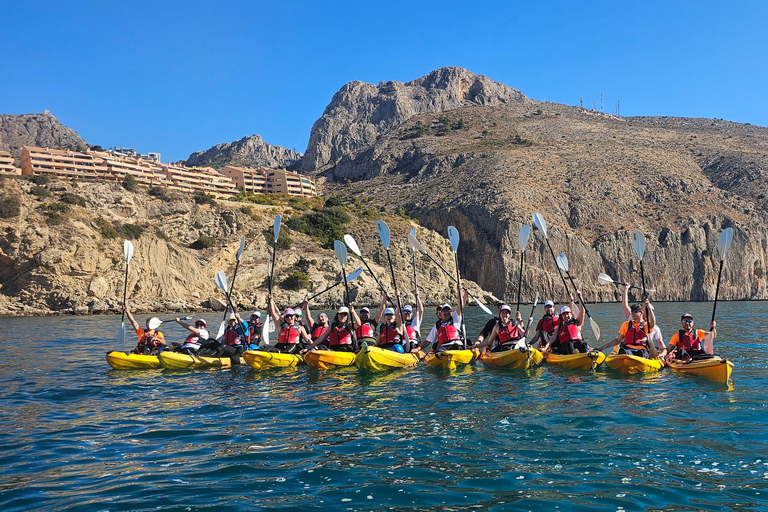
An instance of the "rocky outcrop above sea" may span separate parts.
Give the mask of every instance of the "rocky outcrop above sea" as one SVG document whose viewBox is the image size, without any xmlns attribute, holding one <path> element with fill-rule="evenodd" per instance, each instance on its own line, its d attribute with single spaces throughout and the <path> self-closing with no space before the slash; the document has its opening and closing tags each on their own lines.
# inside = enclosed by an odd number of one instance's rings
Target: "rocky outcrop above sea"
<svg viewBox="0 0 768 512">
<path fill-rule="evenodd" d="M 62 149 L 83 150 L 88 148 L 88 144 L 73 130 L 63 125 L 49 112 L 39 114 L 9 115 L 0 115 L 0 150 L 8 151 L 18 160 L 20 159 L 21 147 L 26 146 L 46 147 L 54 149 Z"/>
<path fill-rule="evenodd" d="M 251 135 L 234 142 L 218 144 L 208 150 L 195 152 L 183 163 L 188 166 L 208 166 L 219 169 L 228 165 L 241 167 L 256 168 L 261 167 L 282 168 L 292 164 L 302 157 L 300 153 L 264 142 L 260 135 Z"/>
</svg>

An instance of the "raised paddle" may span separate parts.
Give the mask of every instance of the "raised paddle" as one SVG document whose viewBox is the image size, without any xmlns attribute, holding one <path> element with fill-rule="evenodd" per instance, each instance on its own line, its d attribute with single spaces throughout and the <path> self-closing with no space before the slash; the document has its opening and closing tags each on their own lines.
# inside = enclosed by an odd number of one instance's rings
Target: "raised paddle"
<svg viewBox="0 0 768 512">
<path fill-rule="evenodd" d="M 598 276 L 598 281 L 600 285 L 612 284 L 620 286 L 627 286 L 627 283 L 619 281 L 613 279 L 605 273 L 600 273 Z M 643 290 L 643 287 L 633 285 L 629 284 L 630 288 L 641 290 Z M 655 292 L 655 289 L 647 289 L 646 292 Z"/>
<path fill-rule="evenodd" d="M 156 317 L 149 318 L 148 325 L 149 329 L 154 330 L 158 329 L 163 323 L 176 321 L 173 319 L 160 320 L 160 319 Z M 190 320 L 194 317 L 190 316 L 180 318 L 180 320 Z"/>
<path fill-rule="evenodd" d="M 311 297 L 307 298 L 306 301 L 308 302 L 322 294 L 334 288 L 340 284 L 344 282 L 344 278 L 340 278 L 337 282 L 321 291 Z M 359 267 L 351 273 L 346 276 L 346 281 L 347 283 L 355 279 L 361 275 L 363 271 L 363 267 Z M 299 305 L 293 306 L 293 309 L 299 308 L 302 304 L 297 304 Z M 352 300 L 350 298 L 350 303 Z M 352 292 L 349 293 L 352 294 Z"/>
<path fill-rule="evenodd" d="M 445 274 L 455 282 L 456 282 L 456 278 L 449 272 L 424 249 L 422 245 L 418 241 L 415 237 L 414 233 L 412 231 L 408 236 L 409 241 L 410 245 L 429 257 L 431 261 L 437 265 Z M 483 311 L 489 315 L 494 316 L 490 309 L 485 306 L 482 302 L 470 293 L 469 295 L 477 304 Z"/>
<path fill-rule="evenodd" d="M 647 297 L 647 290 L 645 285 L 644 274 L 643 258 L 646 246 L 646 240 L 644 234 L 636 230 L 631 232 L 631 236 L 632 244 L 639 259 L 640 263 L 640 268 L 642 291 L 642 296 L 643 302 Z M 650 357 L 654 359 L 657 357 L 657 353 L 655 343 L 651 340 L 648 344 Z M 646 322 L 649 322 L 650 314 L 648 307 L 645 308 L 646 318 Z"/>
<path fill-rule="evenodd" d="M 364 264 L 366 268 L 374 279 L 378 285 L 383 294 L 388 295 L 384 287 L 380 281 L 370 267 L 366 261 L 362 256 L 361 252 L 356 242 L 353 237 L 349 234 L 345 234 L 343 238 L 345 243 L 349 248 Z M 391 298 L 388 298 L 390 304 L 394 307 L 395 305 Z"/>
<path fill-rule="evenodd" d="M 533 213 L 532 216 L 534 224 L 544 237 L 553 259 L 557 266 L 557 264 L 557 259 L 552 248 L 548 238 L 547 231 L 547 225 L 542 215 L 537 213 Z M 565 289 L 568 296 L 571 296 L 567 283 L 559 266 L 557 268 Z M 574 316 L 577 316 L 577 311 L 572 312 Z"/>
<path fill-rule="evenodd" d="M 600 338 L 600 330 L 598 325 L 591 316 L 575 283 L 570 273 L 567 259 L 564 253 L 561 253 L 556 260 L 559 269 L 565 272 L 577 294 L 583 308 L 589 319 L 591 327 L 597 342 Z"/>
<path fill-rule="evenodd" d="M 451 246 L 454 253 L 456 270 L 456 281 L 458 285 L 457 291 L 458 297 L 458 303 L 462 313 L 461 318 L 462 322 L 461 327 L 465 342 L 465 345 L 467 339 L 465 322 L 464 320 L 465 314 L 463 308 L 463 304 L 460 289 L 461 291 L 459 264 L 457 251 L 460 240 L 459 234 L 457 230 L 454 226 L 448 226 L 448 233 Z"/>
<path fill-rule="evenodd" d="M 227 305 L 231 305 L 227 284 L 226 274 L 221 270 L 216 272 L 215 277 L 215 282 L 218 287 L 224 292 L 226 299 Z M 216 339 L 220 339 L 223 335 L 226 327 L 226 312 L 227 310 L 225 305 L 225 319 L 221 323 L 217 334 Z"/>
<path fill-rule="evenodd" d="M 227 312 L 229 307 L 231 304 L 230 299 L 232 295 L 235 280 L 239 266 L 240 260 L 245 247 L 245 237 L 243 236 L 241 240 L 238 252 L 236 256 L 236 266 L 233 275 L 232 280 L 230 284 L 229 291 L 224 290 L 227 295 L 228 302 L 225 308 L 224 316 L 221 324 L 223 327 L 226 323 Z M 234 307 L 232 307 L 232 311 L 234 312 Z"/>
<path fill-rule="evenodd" d="M 402 311 L 399 294 L 396 282 L 393 265 L 389 249 L 390 243 L 390 231 L 388 226 L 383 220 L 378 220 L 376 223 L 376 228 L 382 243 L 386 251 L 392 279 L 392 282 L 395 293 L 397 305 L 397 315 L 402 319 Z"/>
<path fill-rule="evenodd" d="M 413 272 L 414 290 L 418 290 L 417 276 L 416 261 L 416 255 L 417 249 L 410 240 L 415 239 L 416 231 L 416 226 L 411 231 L 408 236 L 409 244 L 412 250 L 412 260 Z"/>
<path fill-rule="evenodd" d="M 732 242 L 733 234 L 733 229 L 729 227 L 722 231 L 718 243 L 718 250 L 720 257 L 720 263 L 717 282 L 711 322 L 715 322 L 715 317 L 721 278 L 724 260 Z M 713 343 L 712 330 L 710 327 L 710 330 L 705 337 L 704 346 L 705 351 L 709 354 L 713 354 Z"/>
<path fill-rule="evenodd" d="M 121 322 L 121 327 L 118 333 L 118 339 L 121 345 L 125 342 L 125 309 L 127 293 L 127 282 L 129 266 L 129 263 L 133 256 L 134 252 L 134 246 L 130 241 L 126 240 L 123 245 L 124 251 L 124 257 L 126 266 L 125 268 L 124 289 L 123 306 L 123 310 Z"/>
<path fill-rule="evenodd" d="M 525 224 L 520 229 L 518 238 L 519 246 L 521 254 L 520 259 L 520 267 L 518 285 L 517 303 L 517 307 L 516 311 L 519 311 L 520 307 L 521 297 L 521 288 L 523 271 L 524 261 L 524 255 L 527 244 L 530 234 L 530 224 Z"/>
<path fill-rule="evenodd" d="M 524 334 L 523 333 L 523 338 L 527 338 L 528 333 L 532 322 L 531 320 L 533 317 L 538 301 L 540 297 L 539 292 L 537 292 L 535 298 L 529 317 Z"/>
<path fill-rule="evenodd" d="M 276 251 L 281 225 L 281 216 L 278 214 L 275 218 L 273 232 L 274 236 L 272 257 L 268 285 L 269 296 L 267 306 L 267 318 L 263 326 L 261 339 L 265 344 L 269 345 L 269 333 L 275 331 L 274 322 L 271 318 L 270 309 L 270 305 L 272 298 L 273 285 L 275 265 Z"/>
<path fill-rule="evenodd" d="M 335 240 L 334 244 L 334 248 L 336 256 L 340 263 L 342 268 L 343 279 L 345 287 L 346 295 L 345 305 L 348 306 L 350 301 L 349 296 L 349 290 L 347 281 L 346 276 L 346 270 L 345 270 L 347 258 L 347 251 L 345 246 L 343 242 L 339 240 Z"/>
</svg>

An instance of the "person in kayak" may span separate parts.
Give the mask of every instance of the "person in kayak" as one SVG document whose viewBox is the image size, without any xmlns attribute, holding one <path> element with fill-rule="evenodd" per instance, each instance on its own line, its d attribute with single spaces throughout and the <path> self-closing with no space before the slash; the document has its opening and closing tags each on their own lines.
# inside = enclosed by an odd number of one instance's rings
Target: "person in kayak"
<svg viewBox="0 0 768 512">
<path fill-rule="evenodd" d="M 497 316 L 494 317 L 487 321 L 481 332 L 478 336 L 473 346 L 476 346 L 481 343 L 490 336 L 494 328 L 501 320 L 501 309 L 504 304 L 500 304 L 497 309 Z M 522 326 L 522 314 L 518 311 L 516 315 L 515 321 L 515 325 Z M 482 345 L 486 346 L 487 344 Z"/>
<path fill-rule="evenodd" d="M 666 348 L 659 325 L 654 323 L 650 336 L 656 347 L 657 353 L 661 353 Z M 631 309 L 629 305 L 629 295 L 630 285 L 626 283 L 622 295 L 622 305 L 627 321 L 632 321 Z M 644 309 L 643 312 L 643 320 L 647 322 L 648 320 Z M 654 311 L 654 306 L 649 303 L 649 309 Z"/>
<path fill-rule="evenodd" d="M 258 311 L 253 311 L 250 316 L 248 323 L 249 336 L 248 343 L 254 347 L 250 348 L 258 348 L 261 342 L 262 332 L 264 325 L 261 319 L 261 313 Z"/>
<path fill-rule="evenodd" d="M 391 308 L 386 308 L 384 312 L 384 320 L 379 327 L 379 334 L 377 346 L 383 349 L 388 349 L 402 353 L 405 352 L 405 343 L 404 328 L 402 320 L 402 316 L 396 313 L 395 309 Z"/>
<path fill-rule="evenodd" d="M 305 299 L 302 304 L 307 322 L 306 327 L 313 342 L 328 330 L 329 326 L 329 321 L 328 316 L 324 313 L 319 314 L 316 319 L 313 319 L 309 310 L 308 303 Z"/>
<path fill-rule="evenodd" d="M 146 323 L 146 329 L 142 328 L 135 319 L 127 306 L 123 304 L 123 308 L 138 338 L 137 346 L 133 349 L 131 353 L 135 354 L 156 355 L 165 348 L 166 342 L 163 333 L 158 330 L 149 329 L 149 325 L 151 318 L 147 318 Z"/>
<path fill-rule="evenodd" d="M 415 314 L 412 305 L 406 304 L 403 308 L 403 323 L 407 332 L 409 341 L 409 347 L 406 347 L 406 352 L 418 345 L 420 342 L 420 328 L 423 317 L 424 310 L 422 301 L 420 300 L 418 289 L 414 289 L 413 291 L 417 307 Z"/>
<path fill-rule="evenodd" d="M 378 320 L 370 317 L 370 310 L 366 307 L 361 308 L 359 317 L 356 312 L 354 306 L 350 305 L 351 312 L 356 338 L 359 344 L 366 343 L 372 345 L 376 343 L 376 329 L 378 325 Z M 383 314 L 383 308 L 379 311 Z"/>
<path fill-rule="evenodd" d="M 195 321 L 193 326 L 188 324 L 187 324 L 178 317 L 176 317 L 175 321 L 190 332 L 190 333 L 178 351 L 180 353 L 195 356 L 203 343 L 207 342 L 210 336 L 209 332 L 207 329 L 207 322 L 203 319 L 199 319 Z"/>
<path fill-rule="evenodd" d="M 228 322 L 221 340 L 222 347 L 218 350 L 217 357 L 230 357 L 234 364 L 239 364 L 240 360 L 239 356 L 246 350 L 245 344 L 249 337 L 249 327 L 247 322 L 243 321 L 239 314 L 235 313 L 230 313 L 227 322 Z"/>
<path fill-rule="evenodd" d="M 524 331 L 522 326 L 522 322 L 512 320 L 512 311 L 510 305 L 502 304 L 499 309 L 499 320 L 493 328 L 489 337 L 480 343 L 476 342 L 472 348 L 482 349 L 490 345 L 490 352 L 500 352 L 516 348 L 518 343 L 523 339 Z"/>
<path fill-rule="evenodd" d="M 538 342 L 538 348 L 543 349 L 552 338 L 559 325 L 559 316 L 554 314 L 554 302 L 551 300 L 546 300 L 544 306 L 544 316 L 537 322 L 536 332 L 532 341 L 529 345 L 533 346 Z"/>
<path fill-rule="evenodd" d="M 563 355 L 568 355 L 576 353 L 586 353 L 590 348 L 583 338 L 581 330 L 584 324 L 584 307 L 581 308 L 577 317 L 573 317 L 572 310 L 574 306 L 572 296 L 569 295 L 569 306 L 563 306 L 559 315 L 559 325 L 550 340 L 545 346 L 542 352 L 550 351 L 551 350 L 555 353 Z"/>
<path fill-rule="evenodd" d="M 691 314 L 685 313 L 681 318 L 681 329 L 671 337 L 669 344 L 662 352 L 660 356 L 670 361 L 673 360 L 685 361 L 699 359 L 708 356 L 707 352 L 703 348 L 702 343 L 706 336 L 706 331 L 694 328 L 694 320 Z M 711 321 L 710 328 L 713 340 L 716 336 L 716 321 Z"/>
<path fill-rule="evenodd" d="M 350 309 L 343 305 L 337 312 L 331 325 L 316 339 L 306 348 L 301 351 L 301 355 L 319 346 L 323 349 L 335 351 L 355 352 L 357 347 L 357 340 L 353 323 L 349 320 L 350 314 Z"/>
<path fill-rule="evenodd" d="M 412 349 L 411 353 L 418 353 L 419 350 L 424 350 L 432 343 L 434 353 L 446 350 L 460 350 L 465 348 L 466 343 L 461 332 L 462 316 L 462 309 L 461 304 L 466 303 L 468 299 L 468 290 L 464 289 L 463 299 L 460 303 L 456 311 L 453 311 L 451 305 L 446 303 L 440 306 L 440 317 L 430 331 L 427 337 L 418 348 Z M 461 289 L 457 287 L 460 293 Z"/>
<path fill-rule="evenodd" d="M 278 342 L 274 347 L 270 346 L 266 350 L 284 353 L 297 353 L 311 343 L 310 337 L 302 325 L 297 325 L 295 311 L 290 308 L 285 309 L 282 314 L 279 313 L 274 303 L 268 295 L 268 304 L 272 318 L 276 325 L 280 325 L 280 330 L 278 336 Z"/>
<path fill-rule="evenodd" d="M 650 352 L 650 334 L 655 323 L 655 315 L 653 310 L 650 306 L 650 302 L 647 298 L 644 304 L 633 304 L 630 308 L 631 320 L 625 322 L 621 325 L 618 337 L 599 348 L 600 351 L 613 346 L 619 345 L 619 353 L 647 358 L 649 358 Z M 649 322 L 644 321 L 644 311 L 646 308 L 649 313 Z"/>
</svg>

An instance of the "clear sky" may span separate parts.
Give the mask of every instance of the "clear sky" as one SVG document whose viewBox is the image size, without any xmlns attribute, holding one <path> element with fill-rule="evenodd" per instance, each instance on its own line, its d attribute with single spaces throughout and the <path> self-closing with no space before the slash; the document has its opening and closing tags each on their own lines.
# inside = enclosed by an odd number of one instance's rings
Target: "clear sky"
<svg viewBox="0 0 768 512">
<path fill-rule="evenodd" d="M 187 158 L 191 152 L 258 133 L 269 143 L 304 152 L 312 126 L 335 94 L 347 81 L 410 81 L 443 66 L 459 66 L 522 91 L 527 97 L 573 105 L 598 106 L 602 92 L 605 112 L 613 112 L 619 100 L 622 116 L 659 115 L 720 118 L 768 127 L 768 1 L 540 1 L 534 2 L 498 1 L 428 2 L 391 0 L 386 2 L 197 1 L 70 2 L 0 1 L 0 114 L 40 113 L 46 109 L 92 144 L 161 152 L 165 162 Z"/>
</svg>

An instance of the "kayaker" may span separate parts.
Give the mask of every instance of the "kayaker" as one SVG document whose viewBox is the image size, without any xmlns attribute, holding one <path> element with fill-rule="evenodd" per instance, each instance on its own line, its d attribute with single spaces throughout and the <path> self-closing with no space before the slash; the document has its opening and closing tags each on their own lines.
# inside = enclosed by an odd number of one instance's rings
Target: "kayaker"
<svg viewBox="0 0 768 512">
<path fill-rule="evenodd" d="M 654 311 L 650 306 L 650 302 L 647 298 L 643 304 L 639 303 L 635 304 L 630 307 L 631 320 L 625 322 L 621 325 L 618 337 L 599 348 L 600 351 L 613 346 L 619 345 L 619 353 L 648 358 L 650 354 L 649 337 L 655 323 L 655 316 Z M 644 321 L 644 310 L 648 309 L 649 315 L 649 322 Z"/>
<path fill-rule="evenodd" d="M 395 309 L 391 308 L 386 308 L 384 312 L 384 320 L 379 327 L 379 334 L 377 346 L 383 349 L 388 349 L 402 353 L 405 352 L 404 328 L 402 321 L 402 316 L 396 313 Z"/>
<path fill-rule="evenodd" d="M 272 299 L 268 295 L 268 305 L 270 309 L 270 313 L 275 324 L 281 326 L 278 336 L 278 342 L 274 347 L 270 347 L 266 350 L 284 353 L 297 353 L 311 343 L 311 339 L 303 326 L 296 324 L 296 318 L 295 311 L 290 308 L 285 309 L 280 315 Z"/>
<path fill-rule="evenodd" d="M 545 346 L 542 352 L 553 350 L 552 351 L 557 354 L 566 355 L 577 353 L 585 353 L 589 350 L 589 346 L 583 339 L 581 329 L 584 324 L 584 310 L 583 305 L 579 312 L 578 316 L 574 319 L 572 312 L 574 306 L 572 296 L 569 296 L 569 306 L 562 306 L 559 316 L 559 324 L 554 334 L 551 339 Z"/>
<path fill-rule="evenodd" d="M 660 328 L 656 322 L 653 326 L 650 336 L 656 347 L 658 353 L 660 353 L 667 347 L 665 346 Z M 629 296 L 630 285 L 628 283 L 624 288 L 622 295 L 622 305 L 627 321 L 631 321 L 632 319 L 628 296 Z M 647 317 L 643 309 L 643 319 L 647 322 Z M 654 311 L 654 306 L 649 303 L 649 309 Z"/>
<path fill-rule="evenodd" d="M 423 304 L 420 298 L 418 289 L 414 289 L 413 292 L 416 304 L 416 310 L 414 314 L 414 309 L 411 305 L 407 304 L 403 306 L 403 322 L 406 327 L 411 327 L 408 330 L 411 340 L 418 339 L 420 336 L 420 327 L 423 319 L 424 309 Z M 415 339 L 412 335 L 411 330 L 413 330 L 415 335 Z"/>
<path fill-rule="evenodd" d="M 474 345 L 476 346 L 481 343 L 490 336 L 494 328 L 501 320 L 501 309 L 504 304 L 500 304 L 497 309 L 497 314 L 498 315 L 487 321 L 482 331 L 478 336 Z M 522 327 L 522 314 L 518 311 L 516 315 L 515 321 L 515 325 Z"/>
<path fill-rule="evenodd" d="M 138 338 L 138 343 L 131 353 L 136 354 L 155 355 L 165 348 L 166 342 L 163 333 L 158 330 L 149 329 L 149 325 L 151 318 L 147 318 L 146 323 L 146 329 L 142 328 L 135 319 L 127 306 L 123 304 L 123 308 Z"/>
<path fill-rule="evenodd" d="M 357 343 L 354 326 L 350 319 L 349 308 L 342 306 L 337 312 L 331 325 L 316 339 L 305 349 L 301 350 L 302 355 L 308 351 L 319 346 L 323 348 L 327 345 L 327 350 L 338 351 L 352 352 L 356 351 Z"/>
<path fill-rule="evenodd" d="M 482 349 L 490 345 L 490 352 L 499 352 L 509 350 L 517 347 L 518 343 L 523 339 L 524 331 L 521 321 L 512 321 L 512 311 L 509 305 L 504 304 L 499 307 L 499 313 L 500 319 L 493 328 L 489 337 L 485 340 L 479 343 L 474 343 L 473 348 Z"/>
<path fill-rule="evenodd" d="M 468 299 L 468 290 L 465 289 L 463 299 L 455 312 L 449 304 L 443 304 L 440 308 L 440 318 L 431 329 L 427 337 L 418 348 L 412 349 L 411 353 L 418 353 L 419 350 L 425 350 L 429 344 L 433 344 L 433 351 L 437 352 L 445 350 L 459 350 L 465 348 L 465 341 L 461 332 L 462 316 L 462 309 L 461 304 L 465 303 Z"/>
<path fill-rule="evenodd" d="M 350 305 L 351 313 L 356 336 L 358 343 L 362 344 L 364 342 L 371 345 L 376 344 L 376 329 L 378 324 L 377 320 L 370 317 L 370 310 L 366 307 L 361 308 L 359 317 L 356 312 L 354 306 Z"/>
<path fill-rule="evenodd" d="M 546 300 L 544 306 L 544 316 L 537 322 L 536 332 L 532 341 L 529 345 L 533 346 L 537 341 L 539 344 L 538 348 L 542 350 L 552 338 L 559 325 L 559 316 L 555 315 L 554 302 L 551 300 Z"/>
<path fill-rule="evenodd" d="M 706 336 L 706 331 L 694 328 L 694 320 L 691 314 L 685 313 L 681 318 L 681 329 L 671 337 L 669 344 L 661 353 L 661 357 L 670 360 L 675 360 L 687 361 L 693 359 L 701 358 L 708 355 L 702 346 L 702 342 Z M 713 340 L 716 336 L 716 321 L 711 321 L 710 326 Z"/>
<path fill-rule="evenodd" d="M 175 321 L 190 332 L 178 352 L 189 355 L 196 355 L 203 343 L 208 341 L 210 335 L 207 329 L 207 322 L 203 319 L 199 319 L 194 322 L 194 326 L 187 324 L 178 317 L 176 317 Z"/>
<path fill-rule="evenodd" d="M 228 357 L 232 358 L 234 364 L 240 364 L 239 356 L 246 350 L 245 343 L 249 337 L 249 328 L 248 323 L 242 320 L 238 313 L 230 313 L 228 317 L 227 324 L 225 331 L 221 339 L 222 346 L 217 355 L 219 357 Z"/>
<path fill-rule="evenodd" d="M 264 325 L 261 319 L 261 313 L 258 311 L 253 311 L 250 316 L 248 323 L 249 333 L 249 345 L 255 346 L 256 349 L 260 344 Z"/>
<path fill-rule="evenodd" d="M 328 330 L 329 326 L 329 321 L 328 317 L 325 313 L 321 313 L 318 315 L 316 320 L 312 318 L 308 305 L 308 303 L 305 299 L 302 304 L 307 322 L 307 329 L 313 342 Z"/>
</svg>

